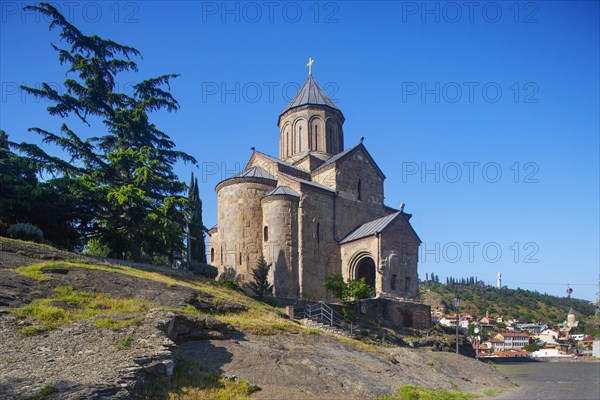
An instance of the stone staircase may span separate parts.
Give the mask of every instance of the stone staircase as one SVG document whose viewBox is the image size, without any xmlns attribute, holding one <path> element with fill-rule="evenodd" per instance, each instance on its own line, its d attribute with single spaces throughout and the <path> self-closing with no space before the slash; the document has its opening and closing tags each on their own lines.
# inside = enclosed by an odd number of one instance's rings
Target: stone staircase
<svg viewBox="0 0 600 400">
<path fill-rule="evenodd" d="M 296 317 L 305 325 L 311 327 L 319 329 L 341 336 L 352 338 L 357 338 L 354 332 L 354 326 L 352 322 L 333 310 L 330 306 L 323 302 L 318 302 L 311 304 L 306 304 L 303 310 L 296 313 Z"/>
</svg>

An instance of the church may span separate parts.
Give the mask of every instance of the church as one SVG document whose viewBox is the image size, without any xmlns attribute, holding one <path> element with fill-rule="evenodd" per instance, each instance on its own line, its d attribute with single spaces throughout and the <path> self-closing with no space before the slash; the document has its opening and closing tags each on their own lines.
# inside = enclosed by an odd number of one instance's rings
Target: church
<svg viewBox="0 0 600 400">
<path fill-rule="evenodd" d="M 341 273 L 345 280 L 363 279 L 375 289 L 376 296 L 403 299 L 418 299 L 418 249 L 421 242 L 410 223 L 411 214 L 384 204 L 384 174 L 362 142 L 345 148 L 343 125 L 346 117 L 312 77 L 311 58 L 308 78 L 300 90 L 278 117 L 279 139 L 279 157 L 265 154 L 255 149 L 242 172 L 219 183 L 215 189 L 218 201 L 218 223 L 209 232 L 209 260 L 221 273 L 234 270 L 243 283 L 252 280 L 252 273 L 261 255 L 271 264 L 270 277 L 276 298 L 323 300 L 329 299 L 322 283 L 327 275 Z"/>
</svg>

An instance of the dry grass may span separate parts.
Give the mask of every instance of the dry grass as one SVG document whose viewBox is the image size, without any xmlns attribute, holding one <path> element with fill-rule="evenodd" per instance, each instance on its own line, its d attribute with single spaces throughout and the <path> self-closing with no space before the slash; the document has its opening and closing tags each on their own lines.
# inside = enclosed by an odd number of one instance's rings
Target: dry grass
<svg viewBox="0 0 600 400">
<path fill-rule="evenodd" d="M 74 290 L 69 286 L 57 286 L 54 290 L 55 294 L 52 298 L 36 300 L 29 304 L 11 311 L 16 317 L 29 317 L 40 323 L 45 330 L 52 329 L 70 322 L 76 322 L 90 319 L 99 315 L 110 315 L 128 313 L 139 313 L 144 312 L 152 308 L 153 304 L 142 300 L 124 299 L 116 299 L 100 293 L 79 292 Z M 22 334 L 29 335 L 35 333 L 34 330 L 41 330 L 36 327 L 26 327 Z"/>
<path fill-rule="evenodd" d="M 258 388 L 249 384 L 244 380 L 231 381 L 218 374 L 203 367 L 202 363 L 196 360 L 182 359 L 177 362 L 173 377 L 168 381 L 153 381 L 140 398 L 151 400 L 231 400 L 244 400 L 249 399 L 251 394 L 255 392 Z"/>
</svg>

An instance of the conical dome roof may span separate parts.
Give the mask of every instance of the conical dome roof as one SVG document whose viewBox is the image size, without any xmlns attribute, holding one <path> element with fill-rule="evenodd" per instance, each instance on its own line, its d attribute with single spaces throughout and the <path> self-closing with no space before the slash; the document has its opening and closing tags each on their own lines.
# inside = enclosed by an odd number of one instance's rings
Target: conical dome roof
<svg viewBox="0 0 600 400">
<path fill-rule="evenodd" d="M 282 114 L 291 109 L 297 107 L 304 105 L 318 105 L 330 107 L 339 111 L 340 110 L 321 88 L 310 74 L 302 87 L 296 95 L 290 102 L 287 107 L 283 110 Z"/>
</svg>

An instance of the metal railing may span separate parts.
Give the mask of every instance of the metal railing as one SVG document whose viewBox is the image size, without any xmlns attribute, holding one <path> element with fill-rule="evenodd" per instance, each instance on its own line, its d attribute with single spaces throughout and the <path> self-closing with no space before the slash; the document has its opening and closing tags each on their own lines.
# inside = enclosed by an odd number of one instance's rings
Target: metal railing
<svg viewBox="0 0 600 400">
<path fill-rule="evenodd" d="M 343 316 L 335 311 L 328 305 L 321 301 L 313 304 L 306 303 L 303 312 L 305 318 L 331 326 L 345 331 L 349 330 L 351 335 L 353 335 L 353 322 Z"/>
</svg>

